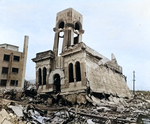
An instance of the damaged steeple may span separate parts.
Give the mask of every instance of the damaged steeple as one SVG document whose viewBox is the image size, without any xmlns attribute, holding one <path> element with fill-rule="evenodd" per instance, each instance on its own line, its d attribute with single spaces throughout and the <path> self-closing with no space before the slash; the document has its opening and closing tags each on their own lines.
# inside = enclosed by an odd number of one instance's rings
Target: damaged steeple
<svg viewBox="0 0 150 124">
<path fill-rule="evenodd" d="M 58 47 L 60 42 L 58 42 L 62 39 L 63 39 L 63 43 L 61 51 L 63 53 L 65 50 L 66 49 L 71 46 L 79 43 L 82 41 L 82 35 L 84 32 L 84 30 L 82 28 L 82 19 L 83 21 L 82 15 L 73 9 L 72 8 L 68 8 L 68 9 L 62 11 L 58 13 L 57 14 L 56 21 L 56 25 L 54 29 L 55 34 L 54 45 L 53 51 L 54 51 L 55 56 L 58 56 Z"/>
</svg>

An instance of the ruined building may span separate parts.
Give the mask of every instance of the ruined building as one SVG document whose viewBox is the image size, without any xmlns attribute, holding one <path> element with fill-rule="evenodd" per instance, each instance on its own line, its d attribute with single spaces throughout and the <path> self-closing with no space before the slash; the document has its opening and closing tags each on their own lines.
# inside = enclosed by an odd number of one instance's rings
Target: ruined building
<svg viewBox="0 0 150 124">
<path fill-rule="evenodd" d="M 122 67 L 118 65 L 116 58 L 113 54 L 111 60 L 108 59 L 94 50 L 89 47 L 84 43 L 82 41 L 82 35 L 84 32 L 82 25 L 83 18 L 81 14 L 71 8 L 67 9 L 57 13 L 56 21 L 56 25 L 54 29 L 55 34 L 53 50 L 46 51 L 42 52 L 36 54 L 36 58 L 31 59 L 36 63 L 36 82 L 39 93 L 46 92 L 52 92 L 56 93 L 60 92 L 60 94 L 72 94 L 76 92 L 81 93 L 86 91 L 85 89 L 89 88 L 90 92 L 99 93 L 112 94 L 117 95 L 120 97 L 130 97 L 129 89 L 126 83 L 126 77 L 122 73 Z M 60 45 L 60 41 L 63 41 L 61 51 L 60 55 L 58 49 Z"/>
<path fill-rule="evenodd" d="M 24 85 L 25 72 L 26 68 L 27 53 L 28 45 L 28 36 L 25 36 L 24 41 L 24 47 L 23 52 L 20 52 L 18 51 L 19 47 L 17 46 L 12 45 L 8 44 L 0 44 L 0 89 L 5 89 L 3 88 L 10 89 L 22 89 Z"/>
</svg>

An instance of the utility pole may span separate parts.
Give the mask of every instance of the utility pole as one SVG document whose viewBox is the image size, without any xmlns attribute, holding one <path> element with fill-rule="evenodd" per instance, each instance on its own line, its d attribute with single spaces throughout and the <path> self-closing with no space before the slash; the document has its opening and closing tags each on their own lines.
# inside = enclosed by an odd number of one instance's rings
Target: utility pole
<svg viewBox="0 0 150 124">
<path fill-rule="evenodd" d="M 135 71 L 133 71 L 133 93 L 135 96 Z"/>
</svg>

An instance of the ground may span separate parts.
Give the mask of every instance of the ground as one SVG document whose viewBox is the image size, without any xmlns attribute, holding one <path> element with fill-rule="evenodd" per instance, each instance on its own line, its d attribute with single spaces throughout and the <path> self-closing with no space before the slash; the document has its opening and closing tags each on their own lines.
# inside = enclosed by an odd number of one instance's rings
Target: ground
<svg viewBox="0 0 150 124">
<path fill-rule="evenodd" d="M 108 97 L 103 98 L 99 98 L 93 95 L 90 96 L 86 95 L 86 99 L 87 101 L 85 104 L 84 102 L 79 104 L 75 102 L 72 104 L 69 98 L 69 101 L 63 100 L 65 99 L 57 94 L 57 96 L 52 96 L 48 99 L 43 100 L 43 99 L 39 97 L 39 95 L 32 97 L 27 96 L 23 96 L 19 101 L 1 98 L 0 101 L 0 119 L 1 123 L 6 124 L 41 124 L 53 124 L 57 123 L 68 124 L 100 124 L 98 123 L 105 124 L 145 124 L 150 123 L 150 104 L 149 100 L 150 96 L 150 92 L 146 91 L 136 91 L 136 95 L 130 99 L 124 98 L 115 97 L 111 95 Z M 82 97 L 83 94 L 82 94 L 77 95 Z"/>
</svg>

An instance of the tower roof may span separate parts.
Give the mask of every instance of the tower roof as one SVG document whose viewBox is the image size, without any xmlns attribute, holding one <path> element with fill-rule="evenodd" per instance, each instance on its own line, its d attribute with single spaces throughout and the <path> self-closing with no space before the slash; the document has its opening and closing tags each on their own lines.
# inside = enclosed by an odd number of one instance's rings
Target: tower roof
<svg viewBox="0 0 150 124">
<path fill-rule="evenodd" d="M 56 21 L 56 25 L 60 20 L 62 20 L 67 23 L 69 23 L 80 22 L 82 25 L 83 19 L 83 18 L 81 14 L 72 8 L 67 8 L 69 9 L 66 9 L 57 13 Z"/>
</svg>

